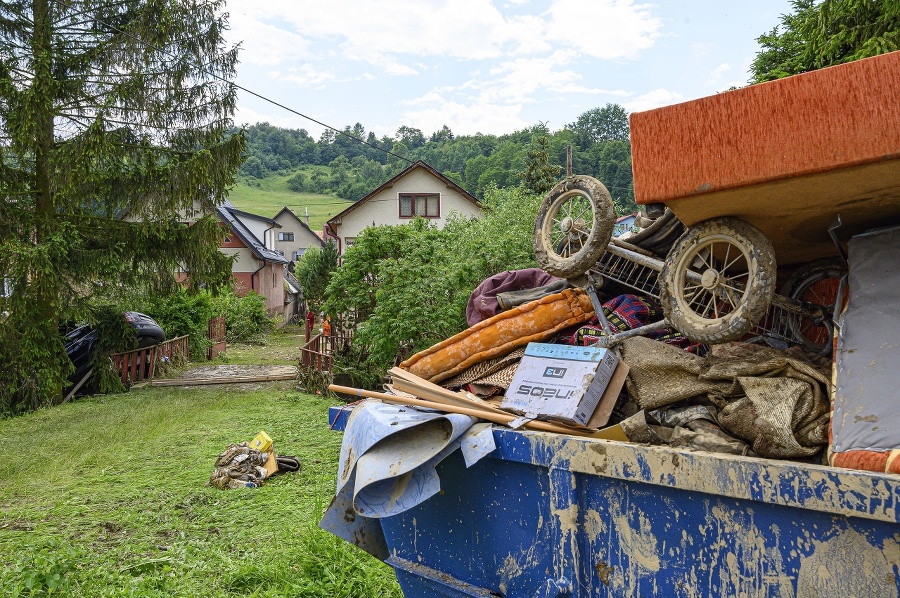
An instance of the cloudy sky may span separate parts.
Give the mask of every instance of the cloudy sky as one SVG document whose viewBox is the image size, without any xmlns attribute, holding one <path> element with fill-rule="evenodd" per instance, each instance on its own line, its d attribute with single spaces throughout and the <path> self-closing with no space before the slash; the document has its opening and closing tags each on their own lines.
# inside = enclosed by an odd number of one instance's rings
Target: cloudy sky
<svg viewBox="0 0 900 598">
<path fill-rule="evenodd" d="M 330 126 L 341 128 L 358 122 L 378 136 L 393 135 L 401 124 L 417 128 L 428 135 L 446 125 L 456 134 L 504 134 L 542 122 L 557 131 L 591 108 L 615 102 L 634 112 L 710 95 L 747 82 L 749 65 L 758 49 L 756 38 L 779 23 L 780 15 L 790 11 L 789 0 L 726 1 L 722 0 L 462 0 L 228 0 L 230 23 L 229 41 L 242 44 L 237 84 Z M 241 91 L 236 122 L 242 125 L 265 121 L 281 127 L 304 128 L 318 139 L 324 127 Z"/>
</svg>

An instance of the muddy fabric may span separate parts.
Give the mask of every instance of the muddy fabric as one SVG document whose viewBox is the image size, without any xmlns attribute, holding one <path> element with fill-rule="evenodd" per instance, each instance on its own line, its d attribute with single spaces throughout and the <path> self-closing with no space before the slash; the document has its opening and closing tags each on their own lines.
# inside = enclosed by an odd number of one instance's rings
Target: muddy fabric
<svg viewBox="0 0 900 598">
<path fill-rule="evenodd" d="M 568 280 L 561 279 L 539 287 L 514 291 L 498 293 L 496 296 L 498 304 L 501 310 L 507 310 L 541 298 L 553 294 L 558 293 L 572 286 Z"/>
<path fill-rule="evenodd" d="M 452 377 L 477 363 L 507 354 L 534 341 L 541 341 L 553 337 L 561 330 L 588 321 L 594 313 L 588 294 L 578 288 L 571 288 L 501 313 L 423 351 L 418 353 L 401 363 L 399 367 L 431 382 L 437 383 Z"/>
<path fill-rule="evenodd" d="M 553 276 L 538 268 L 527 269 L 501 272 L 484 280 L 471 294 L 466 309 L 466 317 L 469 327 L 496 315 L 502 311 L 555 292 L 560 292 L 562 288 L 543 294 L 530 296 L 515 304 L 502 307 L 498 301 L 497 294 L 506 294 L 510 297 L 514 297 L 510 293 L 544 286 L 552 283 L 565 282 L 561 279 Z M 507 302 L 512 301 L 507 297 Z"/>
<path fill-rule="evenodd" d="M 639 337 L 623 342 L 623 361 L 631 367 L 626 385 L 632 397 L 643 409 L 655 409 L 697 397 L 706 399 L 721 409 L 717 419 L 722 429 L 750 443 L 753 451 L 760 456 L 776 458 L 806 457 L 817 453 L 827 441 L 828 401 L 829 380 L 821 371 L 790 353 L 752 344 L 733 343 L 714 346 L 707 356 L 699 357 L 662 343 Z"/>
<path fill-rule="evenodd" d="M 668 441 L 669 446 L 683 447 L 714 452 L 752 456 L 753 452 L 748 444 L 723 431 L 719 423 L 720 412 L 714 405 L 689 405 L 682 407 L 674 407 L 652 411 L 648 414 L 662 426 L 671 427 L 672 431 Z"/>
<path fill-rule="evenodd" d="M 510 365 L 515 364 L 524 356 L 525 348 L 522 347 L 504 356 L 483 361 L 472 366 L 461 372 L 452 378 L 444 381 L 441 385 L 447 388 L 457 388 L 469 383 L 484 384 L 483 379 L 506 368 Z"/>
<path fill-rule="evenodd" d="M 686 406 L 647 412 L 643 410 L 624 420 L 620 424 L 631 442 L 655 445 L 665 445 L 677 448 L 686 448 L 711 452 L 751 456 L 755 455 L 748 444 L 726 433 L 715 423 L 717 410 L 714 406 Z"/>
<path fill-rule="evenodd" d="M 260 486 L 266 478 L 268 474 L 264 466 L 268 458 L 268 453 L 250 448 L 247 442 L 229 444 L 225 451 L 218 457 L 215 463 L 215 468 L 209 480 L 210 485 L 221 489 L 252 488 Z"/>
</svg>

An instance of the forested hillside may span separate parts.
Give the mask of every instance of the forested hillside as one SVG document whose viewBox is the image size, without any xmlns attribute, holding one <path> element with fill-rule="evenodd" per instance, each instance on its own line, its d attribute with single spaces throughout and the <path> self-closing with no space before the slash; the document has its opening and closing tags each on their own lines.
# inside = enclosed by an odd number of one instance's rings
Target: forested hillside
<svg viewBox="0 0 900 598">
<path fill-rule="evenodd" d="M 558 166 L 564 176 L 567 146 L 571 146 L 573 153 L 573 173 L 593 175 L 606 185 L 623 213 L 635 209 L 631 166 L 628 115 L 620 105 L 608 104 L 583 113 L 572 123 L 553 133 L 540 123 L 525 130 L 501 136 L 483 134 L 456 136 L 447 126 L 429 135 L 418 129 L 402 125 L 393 136 L 378 137 L 359 123 L 343 128 L 346 135 L 328 130 L 316 141 L 303 129 L 283 129 L 264 123 L 253 125 L 246 130 L 248 156 L 240 171 L 241 182 L 253 186 L 271 175 L 289 176 L 288 185 L 291 190 L 304 193 L 324 193 L 355 202 L 416 159 L 422 159 L 479 198 L 491 184 L 501 188 L 518 187 L 522 182 L 522 175 L 531 162 L 543 154 L 550 166 Z"/>
</svg>

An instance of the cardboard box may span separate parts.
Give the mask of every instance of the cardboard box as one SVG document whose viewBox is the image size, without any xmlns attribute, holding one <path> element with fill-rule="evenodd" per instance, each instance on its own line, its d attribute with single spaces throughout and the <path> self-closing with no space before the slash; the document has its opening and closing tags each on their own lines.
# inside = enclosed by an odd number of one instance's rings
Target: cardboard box
<svg viewBox="0 0 900 598">
<path fill-rule="evenodd" d="M 274 442 L 272 440 L 265 431 L 260 431 L 249 444 L 250 448 L 258 450 L 261 452 L 267 452 Z"/>
<path fill-rule="evenodd" d="M 586 426 L 591 419 L 614 374 L 619 362 L 615 353 L 609 349 L 540 343 L 529 343 L 508 390 L 500 404 L 501 408 L 539 419 L 545 419 Z"/>
</svg>

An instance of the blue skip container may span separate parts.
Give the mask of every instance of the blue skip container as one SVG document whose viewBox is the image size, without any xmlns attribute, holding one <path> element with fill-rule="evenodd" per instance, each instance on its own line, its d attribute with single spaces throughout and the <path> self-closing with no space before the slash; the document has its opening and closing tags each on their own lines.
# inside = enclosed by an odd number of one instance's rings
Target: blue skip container
<svg viewBox="0 0 900 598">
<path fill-rule="evenodd" d="M 437 465 L 441 492 L 402 514 L 380 519 L 392 565 L 406 597 L 592 597 L 596 596 L 735 597 L 900 597 L 900 480 L 895 476 L 792 462 L 724 455 L 495 427 L 493 433 L 497 449 L 468 469 L 458 450 Z M 335 429 L 343 430 L 348 412 L 333 407 L 330 416 Z"/>
</svg>

